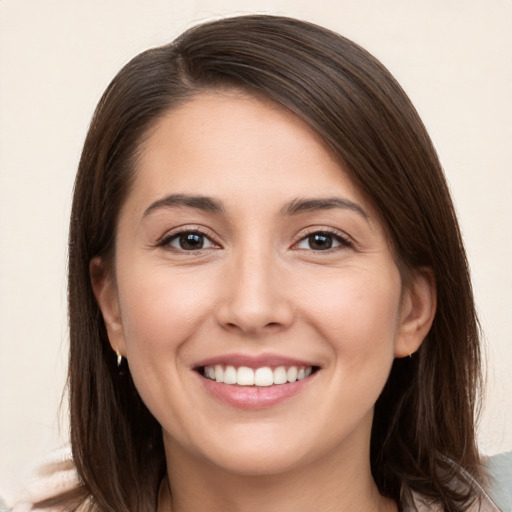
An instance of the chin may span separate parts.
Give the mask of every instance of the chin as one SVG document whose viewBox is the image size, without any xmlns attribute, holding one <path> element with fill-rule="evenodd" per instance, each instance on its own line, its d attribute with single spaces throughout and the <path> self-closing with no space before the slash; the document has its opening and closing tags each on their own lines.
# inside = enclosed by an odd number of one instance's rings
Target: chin
<svg viewBox="0 0 512 512">
<path fill-rule="evenodd" d="M 289 429 L 283 429 L 282 426 L 271 425 L 253 424 L 239 425 L 235 428 L 220 429 L 216 432 L 210 431 L 208 437 L 204 436 L 178 440 L 164 439 L 172 459 L 178 454 L 178 459 L 187 459 L 192 454 L 197 463 L 203 467 L 208 466 L 217 471 L 223 471 L 234 475 L 247 476 L 271 476 L 285 473 L 308 464 L 329 451 L 329 447 L 315 445 L 308 440 L 307 436 L 290 435 Z"/>
<path fill-rule="evenodd" d="M 252 449 L 246 449 L 237 453 L 224 454 L 210 461 L 220 469 L 233 474 L 250 477 L 258 477 L 273 476 L 293 471 L 295 469 L 304 466 L 307 461 L 307 457 L 303 454 L 291 453 L 283 453 L 276 449 L 263 452 L 256 448 Z"/>
</svg>

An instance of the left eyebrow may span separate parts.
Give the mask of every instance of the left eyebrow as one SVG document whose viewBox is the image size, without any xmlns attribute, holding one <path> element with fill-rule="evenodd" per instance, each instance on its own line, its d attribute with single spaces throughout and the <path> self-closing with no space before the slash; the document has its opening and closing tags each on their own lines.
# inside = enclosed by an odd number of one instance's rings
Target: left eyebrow
<svg viewBox="0 0 512 512">
<path fill-rule="evenodd" d="M 281 209 L 281 215 L 286 216 L 296 215 L 305 212 L 317 210 L 340 209 L 349 210 L 355 212 L 368 221 L 369 216 L 365 210 L 358 204 L 345 198 L 333 197 L 329 197 L 325 198 L 296 198 L 290 202 Z"/>
</svg>

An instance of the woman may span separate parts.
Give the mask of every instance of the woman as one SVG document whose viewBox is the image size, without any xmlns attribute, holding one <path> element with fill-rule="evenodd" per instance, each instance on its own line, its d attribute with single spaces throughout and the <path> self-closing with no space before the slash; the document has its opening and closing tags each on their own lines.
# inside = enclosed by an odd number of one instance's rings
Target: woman
<svg viewBox="0 0 512 512">
<path fill-rule="evenodd" d="M 479 334 L 465 255 L 448 188 L 431 141 L 405 93 L 378 61 L 352 42 L 317 26 L 281 17 L 249 16 L 214 21 L 191 29 L 169 45 L 137 55 L 113 80 L 99 103 L 86 140 L 76 182 L 70 233 L 69 273 L 71 433 L 73 460 L 79 479 L 74 487 L 37 505 L 41 508 L 135 511 L 232 510 L 498 510 L 484 492 L 485 476 L 476 447 L 474 422 L 480 378 Z"/>
</svg>

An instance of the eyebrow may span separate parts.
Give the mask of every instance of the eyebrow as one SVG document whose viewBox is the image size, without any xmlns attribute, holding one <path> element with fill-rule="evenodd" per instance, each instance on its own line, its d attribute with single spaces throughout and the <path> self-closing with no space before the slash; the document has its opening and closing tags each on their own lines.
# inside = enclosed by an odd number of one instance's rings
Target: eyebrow
<svg viewBox="0 0 512 512">
<path fill-rule="evenodd" d="M 171 194 L 151 204 L 144 212 L 143 217 L 147 216 L 155 210 L 163 208 L 186 207 L 198 209 L 204 211 L 215 213 L 223 213 L 224 209 L 221 202 L 206 196 L 198 196 L 183 194 Z"/>
<path fill-rule="evenodd" d="M 295 198 L 284 206 L 280 212 L 282 216 L 292 216 L 311 211 L 319 210 L 340 209 L 349 210 L 358 214 L 366 220 L 370 217 L 363 208 L 358 204 L 345 198 L 333 197 L 325 198 Z M 144 212 L 143 218 L 147 216 L 155 210 L 163 208 L 189 207 L 212 213 L 221 214 L 226 212 L 221 202 L 213 198 L 206 196 L 199 196 L 184 194 L 171 194 L 152 203 Z"/>
<path fill-rule="evenodd" d="M 297 198 L 290 202 L 281 210 L 281 214 L 285 216 L 297 215 L 306 212 L 318 210 L 343 209 L 352 211 L 362 216 L 365 220 L 369 220 L 369 216 L 365 210 L 358 204 L 347 199 L 336 197 L 328 197 L 326 198 Z"/>
</svg>

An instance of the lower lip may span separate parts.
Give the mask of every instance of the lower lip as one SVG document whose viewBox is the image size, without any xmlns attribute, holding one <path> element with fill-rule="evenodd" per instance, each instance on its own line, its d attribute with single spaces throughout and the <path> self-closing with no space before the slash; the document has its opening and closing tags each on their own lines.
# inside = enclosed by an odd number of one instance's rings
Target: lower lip
<svg viewBox="0 0 512 512">
<path fill-rule="evenodd" d="M 199 375 L 202 381 L 204 386 L 215 398 L 232 406 L 245 409 L 261 409 L 271 407 L 280 403 L 300 393 L 315 377 L 316 373 L 314 373 L 307 378 L 291 383 L 269 386 L 267 387 L 231 385 L 217 382 Z"/>
</svg>

